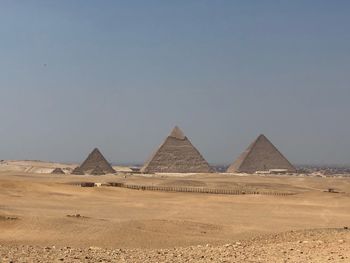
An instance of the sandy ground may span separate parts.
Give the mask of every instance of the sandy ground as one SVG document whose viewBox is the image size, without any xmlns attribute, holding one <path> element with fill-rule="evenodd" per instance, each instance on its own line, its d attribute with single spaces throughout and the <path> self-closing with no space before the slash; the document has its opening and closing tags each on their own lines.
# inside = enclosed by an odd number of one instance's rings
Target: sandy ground
<svg viewBox="0 0 350 263">
<path fill-rule="evenodd" d="M 180 177 L 168 176 L 127 176 L 121 175 L 87 176 L 55 175 L 2 171 L 0 175 L 0 246 L 1 257 L 4 262 L 30 262 L 30 258 L 14 256 L 20 250 L 38 256 L 31 262 L 38 262 L 40 257 L 43 262 L 58 260 L 62 258 L 68 262 L 90 262 L 116 260 L 130 262 L 189 262 L 257 262 L 339 262 L 349 262 L 349 231 L 328 229 L 342 229 L 350 224 L 350 178 L 329 178 L 286 176 L 247 176 L 216 174 L 190 175 Z M 284 196 L 241 195 L 237 196 L 188 193 L 177 193 L 142 191 L 111 187 L 83 188 L 71 184 L 80 181 L 105 182 L 124 182 L 130 184 L 252 189 L 282 192 L 292 192 L 296 195 Z M 237 254 L 253 250 L 261 252 L 261 259 L 254 257 L 244 260 Z M 320 229 L 316 231 L 315 238 L 311 238 L 309 233 L 301 230 Z M 333 187 L 341 193 L 328 193 L 323 191 Z M 308 252 L 314 254 L 314 261 L 307 259 Z M 68 217 L 79 213 L 81 217 Z M 244 244 L 242 249 L 236 242 Z M 291 255 L 289 259 L 280 255 Z M 82 254 L 90 257 L 82 259 Z M 48 252 L 42 253 L 48 247 Z M 322 258 L 315 257 L 322 254 Z M 235 254 L 237 261 L 233 261 Z"/>
<path fill-rule="evenodd" d="M 220 246 L 213 246 L 209 244 L 195 246 L 164 249 L 106 249 L 98 247 L 83 248 L 79 249 L 70 247 L 44 247 L 24 245 L 20 246 L 0 246 L 0 257 L 4 263 L 15 262 L 92 262 L 170 262 L 255 262 L 297 263 L 304 262 L 310 263 L 323 262 L 350 262 L 350 231 L 338 229 L 321 229 L 323 230 L 293 231 L 275 235 L 270 235 L 246 241 L 230 243 Z"/>
</svg>

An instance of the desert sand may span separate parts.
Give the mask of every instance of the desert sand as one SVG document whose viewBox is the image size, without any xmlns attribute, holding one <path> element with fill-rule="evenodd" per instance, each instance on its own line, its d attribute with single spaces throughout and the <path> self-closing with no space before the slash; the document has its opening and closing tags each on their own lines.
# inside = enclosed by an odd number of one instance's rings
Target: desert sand
<svg viewBox="0 0 350 263">
<path fill-rule="evenodd" d="M 0 262 L 99 262 L 195 262 L 350 262 L 350 233 L 346 228 L 350 221 L 350 178 L 344 177 L 270 176 L 227 174 L 143 175 L 108 175 L 100 176 L 56 175 L 41 173 L 34 173 L 30 170 L 0 168 Z M 128 184 L 239 189 L 262 191 L 294 193 L 288 196 L 258 195 L 217 195 L 209 194 L 143 191 L 114 187 L 104 187 L 85 188 L 78 186 L 78 182 L 94 182 L 98 183 L 121 182 Z M 338 193 L 325 192 L 329 188 L 335 189 Z"/>
</svg>

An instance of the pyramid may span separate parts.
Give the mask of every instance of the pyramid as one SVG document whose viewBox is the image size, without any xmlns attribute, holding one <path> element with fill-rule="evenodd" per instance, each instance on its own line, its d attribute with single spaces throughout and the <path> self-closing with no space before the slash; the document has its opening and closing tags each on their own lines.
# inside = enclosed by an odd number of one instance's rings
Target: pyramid
<svg viewBox="0 0 350 263">
<path fill-rule="evenodd" d="M 92 175 L 104 175 L 105 173 L 102 168 L 99 167 L 101 166 L 97 166 L 89 173 Z"/>
<path fill-rule="evenodd" d="M 65 174 L 65 172 L 60 168 L 56 168 L 50 173 L 53 174 Z"/>
<path fill-rule="evenodd" d="M 79 167 L 77 167 L 73 170 L 71 174 L 78 175 L 84 175 L 85 174 L 83 170 L 78 166 Z"/>
<path fill-rule="evenodd" d="M 151 157 L 144 165 L 141 170 L 142 173 L 207 173 L 212 172 L 212 169 L 196 148 L 195 148 L 181 130 L 176 126 L 165 140 L 157 150 Z"/>
<path fill-rule="evenodd" d="M 81 164 L 80 169 L 85 173 L 89 173 L 94 170 L 97 166 L 105 173 L 107 174 L 116 172 L 108 162 L 97 148 L 95 148 L 89 155 L 85 161 Z"/>
<path fill-rule="evenodd" d="M 257 171 L 268 171 L 271 169 L 284 169 L 290 172 L 296 172 L 295 168 L 279 151 L 264 135 L 260 135 L 239 157 L 228 169 L 227 172 L 236 172 L 253 173 Z"/>
</svg>

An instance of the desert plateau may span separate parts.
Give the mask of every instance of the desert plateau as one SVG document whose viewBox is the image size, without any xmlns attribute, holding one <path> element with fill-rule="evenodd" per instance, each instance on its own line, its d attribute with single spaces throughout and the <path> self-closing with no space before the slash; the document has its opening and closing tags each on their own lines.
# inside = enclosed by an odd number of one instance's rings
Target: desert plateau
<svg viewBox="0 0 350 263">
<path fill-rule="evenodd" d="M 116 175 L 93 176 L 89 175 L 57 175 L 44 173 L 57 166 L 71 170 L 73 166 L 24 161 L 19 162 L 2 162 L 0 170 L 0 244 L 1 262 L 185 262 L 326 262 L 330 257 L 335 262 L 348 262 L 350 258 L 350 234 L 348 227 L 350 220 L 350 177 L 344 176 L 323 177 L 300 175 L 260 175 L 211 173 L 207 174 L 136 174 L 121 172 Z M 196 189 L 234 189 L 242 192 L 236 195 L 186 192 L 175 192 L 139 190 L 109 186 L 112 182 L 126 185 L 174 187 Z M 93 182 L 97 187 L 80 187 L 83 182 Z M 115 167 L 120 170 L 129 171 L 126 167 Z M 251 192 L 262 194 L 243 194 Z M 279 193 L 288 195 L 274 195 Z"/>
</svg>

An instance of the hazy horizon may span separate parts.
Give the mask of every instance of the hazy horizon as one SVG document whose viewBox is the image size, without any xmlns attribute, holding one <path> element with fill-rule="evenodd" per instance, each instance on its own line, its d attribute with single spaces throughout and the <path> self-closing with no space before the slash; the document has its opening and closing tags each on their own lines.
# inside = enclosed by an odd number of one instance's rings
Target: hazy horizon
<svg viewBox="0 0 350 263">
<path fill-rule="evenodd" d="M 328 1 L 140 1 L 4 1 L 0 2 L 0 100 L 1 136 L 0 159 L 25 159 L 64 162 L 81 162 L 93 148 L 98 147 L 109 161 L 116 163 L 144 163 L 177 124 L 210 164 L 228 164 L 238 157 L 259 134 L 263 133 L 293 164 L 333 164 L 350 165 L 350 124 L 348 120 L 350 109 L 350 36 L 348 26 L 350 22 L 350 2 L 340 0 L 335 3 Z"/>
</svg>

